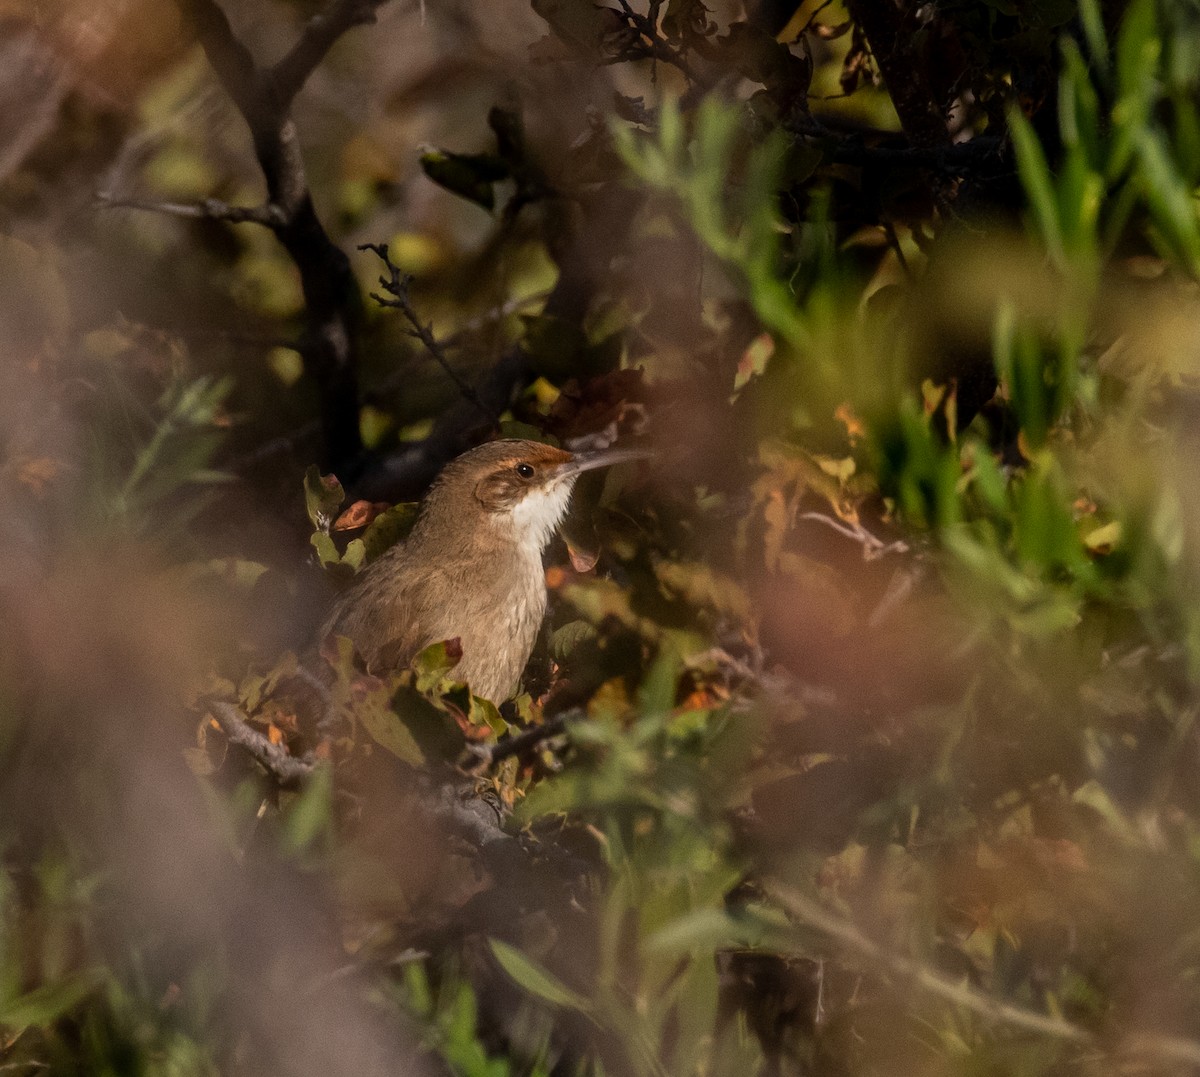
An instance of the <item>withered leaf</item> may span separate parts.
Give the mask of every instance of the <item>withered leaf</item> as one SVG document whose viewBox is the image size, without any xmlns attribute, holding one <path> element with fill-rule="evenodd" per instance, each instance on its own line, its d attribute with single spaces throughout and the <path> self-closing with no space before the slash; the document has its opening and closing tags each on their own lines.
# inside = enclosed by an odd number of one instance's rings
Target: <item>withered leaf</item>
<svg viewBox="0 0 1200 1077">
<path fill-rule="evenodd" d="M 343 531 L 356 530 L 367 526 L 378 516 L 387 510 L 390 505 L 386 502 L 371 502 L 364 500 L 357 500 L 339 515 L 332 526 L 333 531 Z"/>
</svg>

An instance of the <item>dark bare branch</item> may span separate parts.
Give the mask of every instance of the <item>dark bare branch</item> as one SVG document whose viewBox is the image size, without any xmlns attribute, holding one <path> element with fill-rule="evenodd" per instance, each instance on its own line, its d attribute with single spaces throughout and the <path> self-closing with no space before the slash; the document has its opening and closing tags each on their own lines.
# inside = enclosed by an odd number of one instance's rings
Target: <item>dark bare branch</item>
<svg viewBox="0 0 1200 1077">
<path fill-rule="evenodd" d="M 471 744 L 467 746 L 468 759 L 465 768 L 473 772 L 482 772 L 511 757 L 518 757 L 542 746 L 549 740 L 562 734 L 569 720 L 579 717 L 582 712 L 578 710 L 571 710 L 552 717 L 539 725 L 491 745 L 484 746 Z"/>
<path fill-rule="evenodd" d="M 277 97 L 281 104 L 288 106 L 333 45 L 346 31 L 356 26 L 374 23 L 376 11 L 386 0 L 338 0 L 326 10 L 313 16 L 296 44 L 270 71 Z"/>
<path fill-rule="evenodd" d="M 245 116 L 259 109 L 263 103 L 258 100 L 260 90 L 258 69 L 250 52 L 236 37 L 224 12 L 213 0 L 177 0 L 178 7 L 186 19 L 191 23 L 208 60 L 222 86 Z"/>
<path fill-rule="evenodd" d="M 642 59 L 660 60 L 674 66 L 690 80 L 695 78 L 684 52 L 665 41 L 658 30 L 658 17 L 659 3 L 651 3 L 648 14 L 642 15 L 634 10 L 627 0 L 618 0 L 626 23 L 642 40 L 636 41 L 600 62 L 607 65 Z"/>
<path fill-rule="evenodd" d="M 254 758 L 278 783 L 283 788 L 296 788 L 313 772 L 316 762 L 311 756 L 297 757 L 290 754 L 285 747 L 272 743 L 266 735 L 253 728 L 244 714 L 233 704 L 220 701 L 214 701 L 209 704 L 209 710 L 230 743 L 238 746 Z"/>
<path fill-rule="evenodd" d="M 338 36 L 352 26 L 368 20 L 383 0 L 335 0 L 324 13 L 312 20 L 293 49 L 272 69 L 260 69 L 245 46 L 237 39 L 226 16 L 215 0 L 176 0 L 181 11 L 194 30 L 217 77 L 247 122 L 268 193 L 266 209 L 241 218 L 269 226 L 289 253 L 299 272 L 305 300 L 305 329 L 299 345 L 306 371 L 318 386 L 326 453 L 325 466 L 351 479 L 361 468 L 364 455 L 358 420 L 358 343 L 361 325 L 361 295 L 347 257 L 330 239 L 313 206 L 295 127 L 288 110 L 293 96 Z"/>
</svg>

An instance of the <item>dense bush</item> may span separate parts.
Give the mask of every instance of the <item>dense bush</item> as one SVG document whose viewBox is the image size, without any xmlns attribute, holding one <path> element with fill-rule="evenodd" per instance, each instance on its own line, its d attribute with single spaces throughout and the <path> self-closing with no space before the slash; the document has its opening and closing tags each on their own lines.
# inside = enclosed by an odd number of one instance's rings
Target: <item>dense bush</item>
<svg viewBox="0 0 1200 1077">
<path fill-rule="evenodd" d="M 833 1074 L 1188 1072 L 1200 1066 L 1200 560 L 1195 468 L 1200 306 L 1200 15 L 1184 0 L 1060 3 L 660 3 L 263 3 L 131 2 L 7 16 L 0 153 L 0 490 L 0 766 L 0 1067 L 15 1073 Z M 498 433 L 574 445 L 645 443 L 654 459 L 588 478 L 548 559 L 552 610 L 519 697 L 497 709 L 454 681 L 454 645 L 437 644 L 389 681 L 362 676 L 348 647 L 315 638 L 332 595 L 406 530 L 413 501 L 454 454 Z"/>
</svg>

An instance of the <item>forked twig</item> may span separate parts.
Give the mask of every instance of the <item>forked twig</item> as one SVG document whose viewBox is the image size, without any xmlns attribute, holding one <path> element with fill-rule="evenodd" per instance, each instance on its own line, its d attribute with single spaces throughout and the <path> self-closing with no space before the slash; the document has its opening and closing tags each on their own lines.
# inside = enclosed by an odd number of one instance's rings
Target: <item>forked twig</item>
<svg viewBox="0 0 1200 1077">
<path fill-rule="evenodd" d="M 412 328 L 405 331 L 411 336 L 419 340 L 464 397 L 482 411 L 486 411 L 475 390 L 455 371 L 446 354 L 443 346 L 433 334 L 432 325 L 423 323 L 417 315 L 408 292 L 414 276 L 403 271 L 391 261 L 387 244 L 366 243 L 359 245 L 358 250 L 372 252 L 383 261 L 388 275 L 379 277 L 379 284 L 387 296 L 374 292 L 369 294 L 380 306 L 400 311 Z"/>
</svg>

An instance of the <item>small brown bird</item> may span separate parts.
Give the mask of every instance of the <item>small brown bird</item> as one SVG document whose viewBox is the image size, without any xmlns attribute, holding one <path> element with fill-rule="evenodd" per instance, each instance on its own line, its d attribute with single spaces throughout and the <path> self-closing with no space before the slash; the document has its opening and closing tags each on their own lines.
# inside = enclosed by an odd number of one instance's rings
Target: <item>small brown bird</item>
<svg viewBox="0 0 1200 1077">
<path fill-rule="evenodd" d="M 420 650 L 434 642 L 458 637 L 463 651 L 454 676 L 468 683 L 473 693 L 499 703 L 515 693 L 548 605 L 542 554 L 566 511 L 574 484 L 581 472 L 646 455 L 638 450 L 614 449 L 576 454 L 532 441 L 509 439 L 485 444 L 462 455 L 445 467 L 425 497 L 411 535 L 377 559 L 338 604 L 322 631 L 322 638 L 332 633 L 350 638 L 371 672 L 380 673 L 405 667 Z"/>
</svg>

